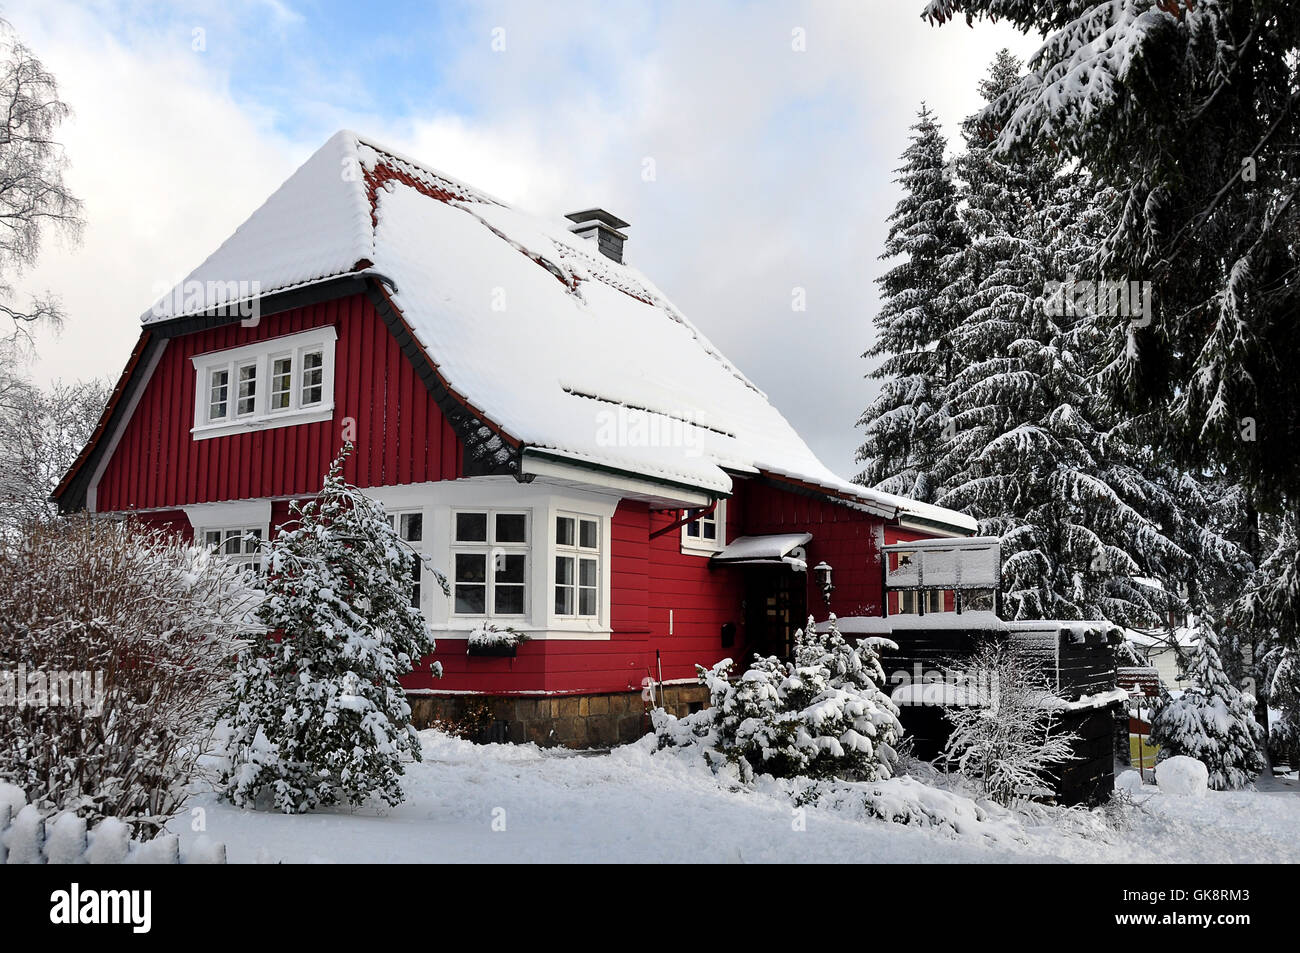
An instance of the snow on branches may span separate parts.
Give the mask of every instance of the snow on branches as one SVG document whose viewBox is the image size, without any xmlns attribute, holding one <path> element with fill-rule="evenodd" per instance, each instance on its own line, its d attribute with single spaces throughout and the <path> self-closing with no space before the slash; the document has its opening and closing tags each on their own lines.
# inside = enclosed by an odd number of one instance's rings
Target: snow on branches
<svg viewBox="0 0 1300 953">
<path fill-rule="evenodd" d="M 652 714 L 659 748 L 698 748 L 715 769 L 730 763 L 744 782 L 761 773 L 779 777 L 836 778 L 843 780 L 878 780 L 892 777 L 897 761 L 896 747 L 903 735 L 896 707 L 879 687 L 885 680 L 874 646 L 865 640 L 853 645 L 842 637 L 833 615 L 824 632 L 819 633 L 811 616 L 805 629 L 797 634 L 794 661 L 786 662 L 774 657 L 756 657 L 747 671 L 733 679 L 733 663 L 729 658 L 709 669 L 698 667 L 700 681 L 710 689 L 710 707 L 679 720 L 658 709 Z"/>
<path fill-rule="evenodd" d="M 225 796 L 240 806 L 270 805 L 287 814 L 344 801 L 355 806 L 374 794 L 392 805 L 402 801 L 402 759 L 420 759 L 420 746 L 400 680 L 436 648 L 430 630 L 412 599 L 415 555 L 391 526 L 381 506 L 342 480 L 342 463 L 350 444 L 332 464 L 317 498 L 293 509 L 294 518 L 269 545 L 268 597 L 258 613 L 263 627 L 240 655 L 234 694 L 227 711 L 231 722 L 230 763 L 223 778 Z"/>
</svg>

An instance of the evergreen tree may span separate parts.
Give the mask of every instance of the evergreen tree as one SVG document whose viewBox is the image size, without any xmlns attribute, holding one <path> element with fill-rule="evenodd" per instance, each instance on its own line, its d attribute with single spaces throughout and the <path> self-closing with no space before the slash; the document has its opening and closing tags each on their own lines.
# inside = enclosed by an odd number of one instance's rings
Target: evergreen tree
<svg viewBox="0 0 1300 953">
<path fill-rule="evenodd" d="M 1169 701 L 1158 710 L 1152 721 L 1151 741 L 1160 747 L 1158 762 L 1176 755 L 1190 756 L 1205 764 L 1209 772 L 1209 786 L 1216 790 L 1235 790 L 1250 784 L 1264 767 L 1259 748 L 1264 739 L 1262 730 L 1254 719 L 1254 699 L 1237 688 L 1225 672 L 1219 653 L 1219 641 L 1213 621 L 1203 616 L 1198 622 L 1199 644 L 1188 667 L 1189 686 L 1182 695 Z"/>
<path fill-rule="evenodd" d="M 864 467 L 857 482 L 929 502 L 934 496 L 933 459 L 942 422 L 933 417 L 951 373 L 951 348 L 948 339 L 958 319 L 940 293 L 947 283 L 942 267 L 965 243 L 958 215 L 958 191 L 945 160 L 946 142 L 931 111 L 922 105 L 896 180 L 905 191 L 891 216 L 883 259 L 902 259 L 877 280 L 884 301 L 874 319 L 875 341 L 863 357 L 884 359 L 870 376 L 884 381 L 881 390 L 857 422 L 866 432 L 856 458 Z"/>
<path fill-rule="evenodd" d="M 701 682 L 710 689 L 710 707 L 679 720 L 658 709 L 653 716 L 659 747 L 697 747 L 713 767 L 730 762 L 746 783 L 759 773 L 780 777 L 838 778 L 846 780 L 882 780 L 893 776 L 897 762 L 895 747 L 903 736 L 896 706 L 878 686 L 885 682 L 877 653 L 869 640 L 850 645 L 839 632 L 833 617 L 826 633 L 817 633 L 811 616 L 807 628 L 796 635 L 795 661 L 786 662 L 774 657 L 757 657 L 740 678 L 731 679 L 732 660 L 725 660 L 708 670 L 697 666 Z"/>
<path fill-rule="evenodd" d="M 1190 559 L 1149 513 L 1178 513 L 1175 497 L 1143 473 L 1141 451 L 1095 393 L 1091 357 L 1096 344 L 1093 326 L 1076 313 L 1067 282 L 1089 275 L 1092 241 L 1108 211 L 1107 196 L 1094 197 L 1085 178 L 1063 169 L 1051 154 L 1028 160 L 996 153 L 996 135 L 979 113 L 966 123 L 967 152 L 960 165 L 970 180 L 966 218 L 971 248 L 948 270 L 955 280 L 948 292 L 966 319 L 950 336 L 964 364 L 947 389 L 941 414 L 950 422 L 937 467 L 943 486 L 937 502 L 977 517 L 983 533 L 1002 537 L 1004 603 L 1011 618 L 1102 618 L 1129 624 L 1153 621 L 1163 605 L 1164 591 L 1137 581 L 1146 575 L 1163 575 Z M 980 92 L 994 102 L 1018 81 L 1018 63 L 1005 52 L 997 57 Z"/>
<path fill-rule="evenodd" d="M 984 111 L 999 128 L 998 147 L 1024 155 L 1058 150 L 1119 198 L 1120 214 L 1100 242 L 1100 264 L 1113 278 L 1150 282 L 1154 293 L 1152 321 L 1135 322 L 1123 314 L 1100 315 L 1107 380 L 1121 400 L 1147 414 L 1148 440 L 1159 443 L 1162 455 L 1195 469 L 1213 463 L 1243 485 L 1252 506 L 1295 516 L 1300 505 L 1300 380 L 1278 358 L 1300 349 L 1300 283 L 1293 279 L 1300 262 L 1300 110 L 1296 109 L 1295 61 L 1300 54 L 1300 7 L 1288 0 L 1238 0 L 1046 4 L 1024 0 L 929 0 L 924 14 L 937 23 L 958 17 L 996 19 L 1044 39 L 1027 75 Z M 1300 591 L 1282 588 L 1280 613 L 1294 617 L 1300 610 Z M 1300 628 L 1293 626 L 1282 637 L 1294 647 Z"/>
<path fill-rule="evenodd" d="M 344 801 L 355 806 L 375 794 L 392 805 L 401 801 L 402 758 L 420 759 L 420 746 L 399 679 L 435 649 L 429 628 L 412 602 L 414 554 L 400 539 L 379 504 L 342 480 L 342 463 L 351 449 L 349 444 L 332 463 L 318 497 L 292 509 L 294 518 L 269 545 L 267 596 L 258 614 L 265 631 L 255 634 L 238 662 L 233 696 L 226 713 L 231 725 L 230 764 L 223 779 L 225 796 L 241 807 L 268 801 L 286 814 Z"/>
</svg>

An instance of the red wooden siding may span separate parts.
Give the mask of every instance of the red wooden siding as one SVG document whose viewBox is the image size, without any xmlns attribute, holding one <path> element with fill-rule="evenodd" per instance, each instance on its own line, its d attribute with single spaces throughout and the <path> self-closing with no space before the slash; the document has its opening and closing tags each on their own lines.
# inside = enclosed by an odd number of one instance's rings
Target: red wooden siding
<svg viewBox="0 0 1300 953">
<path fill-rule="evenodd" d="M 341 421 L 348 416 L 356 420 L 355 452 L 346 464 L 345 476 L 360 487 L 457 478 L 462 474 L 463 449 L 451 428 L 365 295 L 357 295 L 265 317 L 256 328 L 228 325 L 169 340 L 97 488 L 97 511 L 165 508 L 194 503 L 309 494 L 318 490 L 328 463 L 342 444 Z M 337 327 L 333 420 L 194 441 L 189 433 L 194 420 L 195 372 L 190 357 L 326 325 Z"/>
<path fill-rule="evenodd" d="M 813 538 L 806 548 L 809 567 L 823 561 L 831 566 L 834 589 L 830 606 L 826 604 L 812 572 L 805 573 L 808 610 L 821 622 L 831 610 L 839 616 L 879 615 L 883 585 L 879 560 L 883 520 L 868 513 L 812 496 L 789 491 L 754 481 L 738 481 L 735 498 L 729 503 L 728 514 L 729 531 L 737 528 L 732 512 L 739 512 L 741 535 L 757 535 L 798 532 L 810 532 Z"/>
</svg>

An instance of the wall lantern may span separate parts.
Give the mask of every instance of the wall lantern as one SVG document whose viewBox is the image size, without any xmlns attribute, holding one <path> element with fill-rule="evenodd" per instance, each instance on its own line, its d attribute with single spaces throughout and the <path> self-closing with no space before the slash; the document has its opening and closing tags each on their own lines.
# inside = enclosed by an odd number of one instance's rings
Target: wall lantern
<svg viewBox="0 0 1300 953">
<path fill-rule="evenodd" d="M 832 581 L 832 567 L 824 561 L 820 561 L 813 569 L 816 580 L 821 589 L 823 597 L 827 605 L 830 605 L 831 594 L 834 589 Z"/>
</svg>

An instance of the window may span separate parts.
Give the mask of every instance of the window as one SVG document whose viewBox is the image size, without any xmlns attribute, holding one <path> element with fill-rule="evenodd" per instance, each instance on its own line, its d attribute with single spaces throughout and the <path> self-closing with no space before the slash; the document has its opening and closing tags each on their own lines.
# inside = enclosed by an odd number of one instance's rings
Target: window
<svg viewBox="0 0 1300 953">
<path fill-rule="evenodd" d="M 270 399 L 270 409 L 272 413 L 289 409 L 291 405 L 292 379 L 292 356 L 285 356 L 272 359 L 272 369 Z"/>
<path fill-rule="evenodd" d="M 395 529 L 399 537 L 411 546 L 416 556 L 412 571 L 413 585 L 410 605 L 418 608 L 421 606 L 422 590 L 423 550 L 423 512 L 419 510 L 390 513 L 388 517 L 389 524 Z"/>
<path fill-rule="evenodd" d="M 224 419 L 227 415 L 229 382 L 229 371 L 225 368 L 218 370 L 212 370 L 209 374 L 209 384 L 208 399 L 209 403 L 208 416 L 210 420 Z"/>
<path fill-rule="evenodd" d="M 453 514 L 452 567 L 453 573 L 453 613 L 460 615 L 523 616 L 527 607 L 528 520 L 527 513 L 487 510 L 457 511 Z"/>
<path fill-rule="evenodd" d="M 716 553 L 725 546 L 725 509 L 726 501 L 720 499 L 713 511 L 701 516 L 703 509 L 686 510 L 683 517 L 693 519 L 682 527 L 682 548 L 708 554 Z"/>
<path fill-rule="evenodd" d="M 323 398 L 323 384 L 324 378 L 323 353 L 320 349 L 304 351 L 302 355 L 302 379 L 301 406 L 312 406 L 320 403 Z"/>
<path fill-rule="evenodd" d="M 558 514 L 555 523 L 555 615 L 562 616 L 591 618 L 598 614 L 600 540 L 599 520 L 578 515 Z"/>
<path fill-rule="evenodd" d="M 238 366 L 238 397 L 236 413 L 239 417 L 251 416 L 255 412 L 256 394 L 256 383 L 257 365 L 255 361 Z"/>
<path fill-rule="evenodd" d="M 253 429 L 262 429 L 331 419 L 333 412 L 333 388 L 335 327 L 329 326 L 235 348 L 193 356 L 199 390 L 192 433 L 197 440 Z"/>
<path fill-rule="evenodd" d="M 944 611 L 944 590 L 926 590 L 922 591 L 910 590 L 899 591 L 899 610 L 901 614 L 917 614 L 922 604 L 926 613 L 936 613 Z"/>
<path fill-rule="evenodd" d="M 260 527 L 229 527 L 223 528 L 204 529 L 203 536 L 204 543 L 229 562 L 255 575 L 260 575 L 262 571 L 261 542 L 264 536 L 264 529 Z"/>
</svg>

